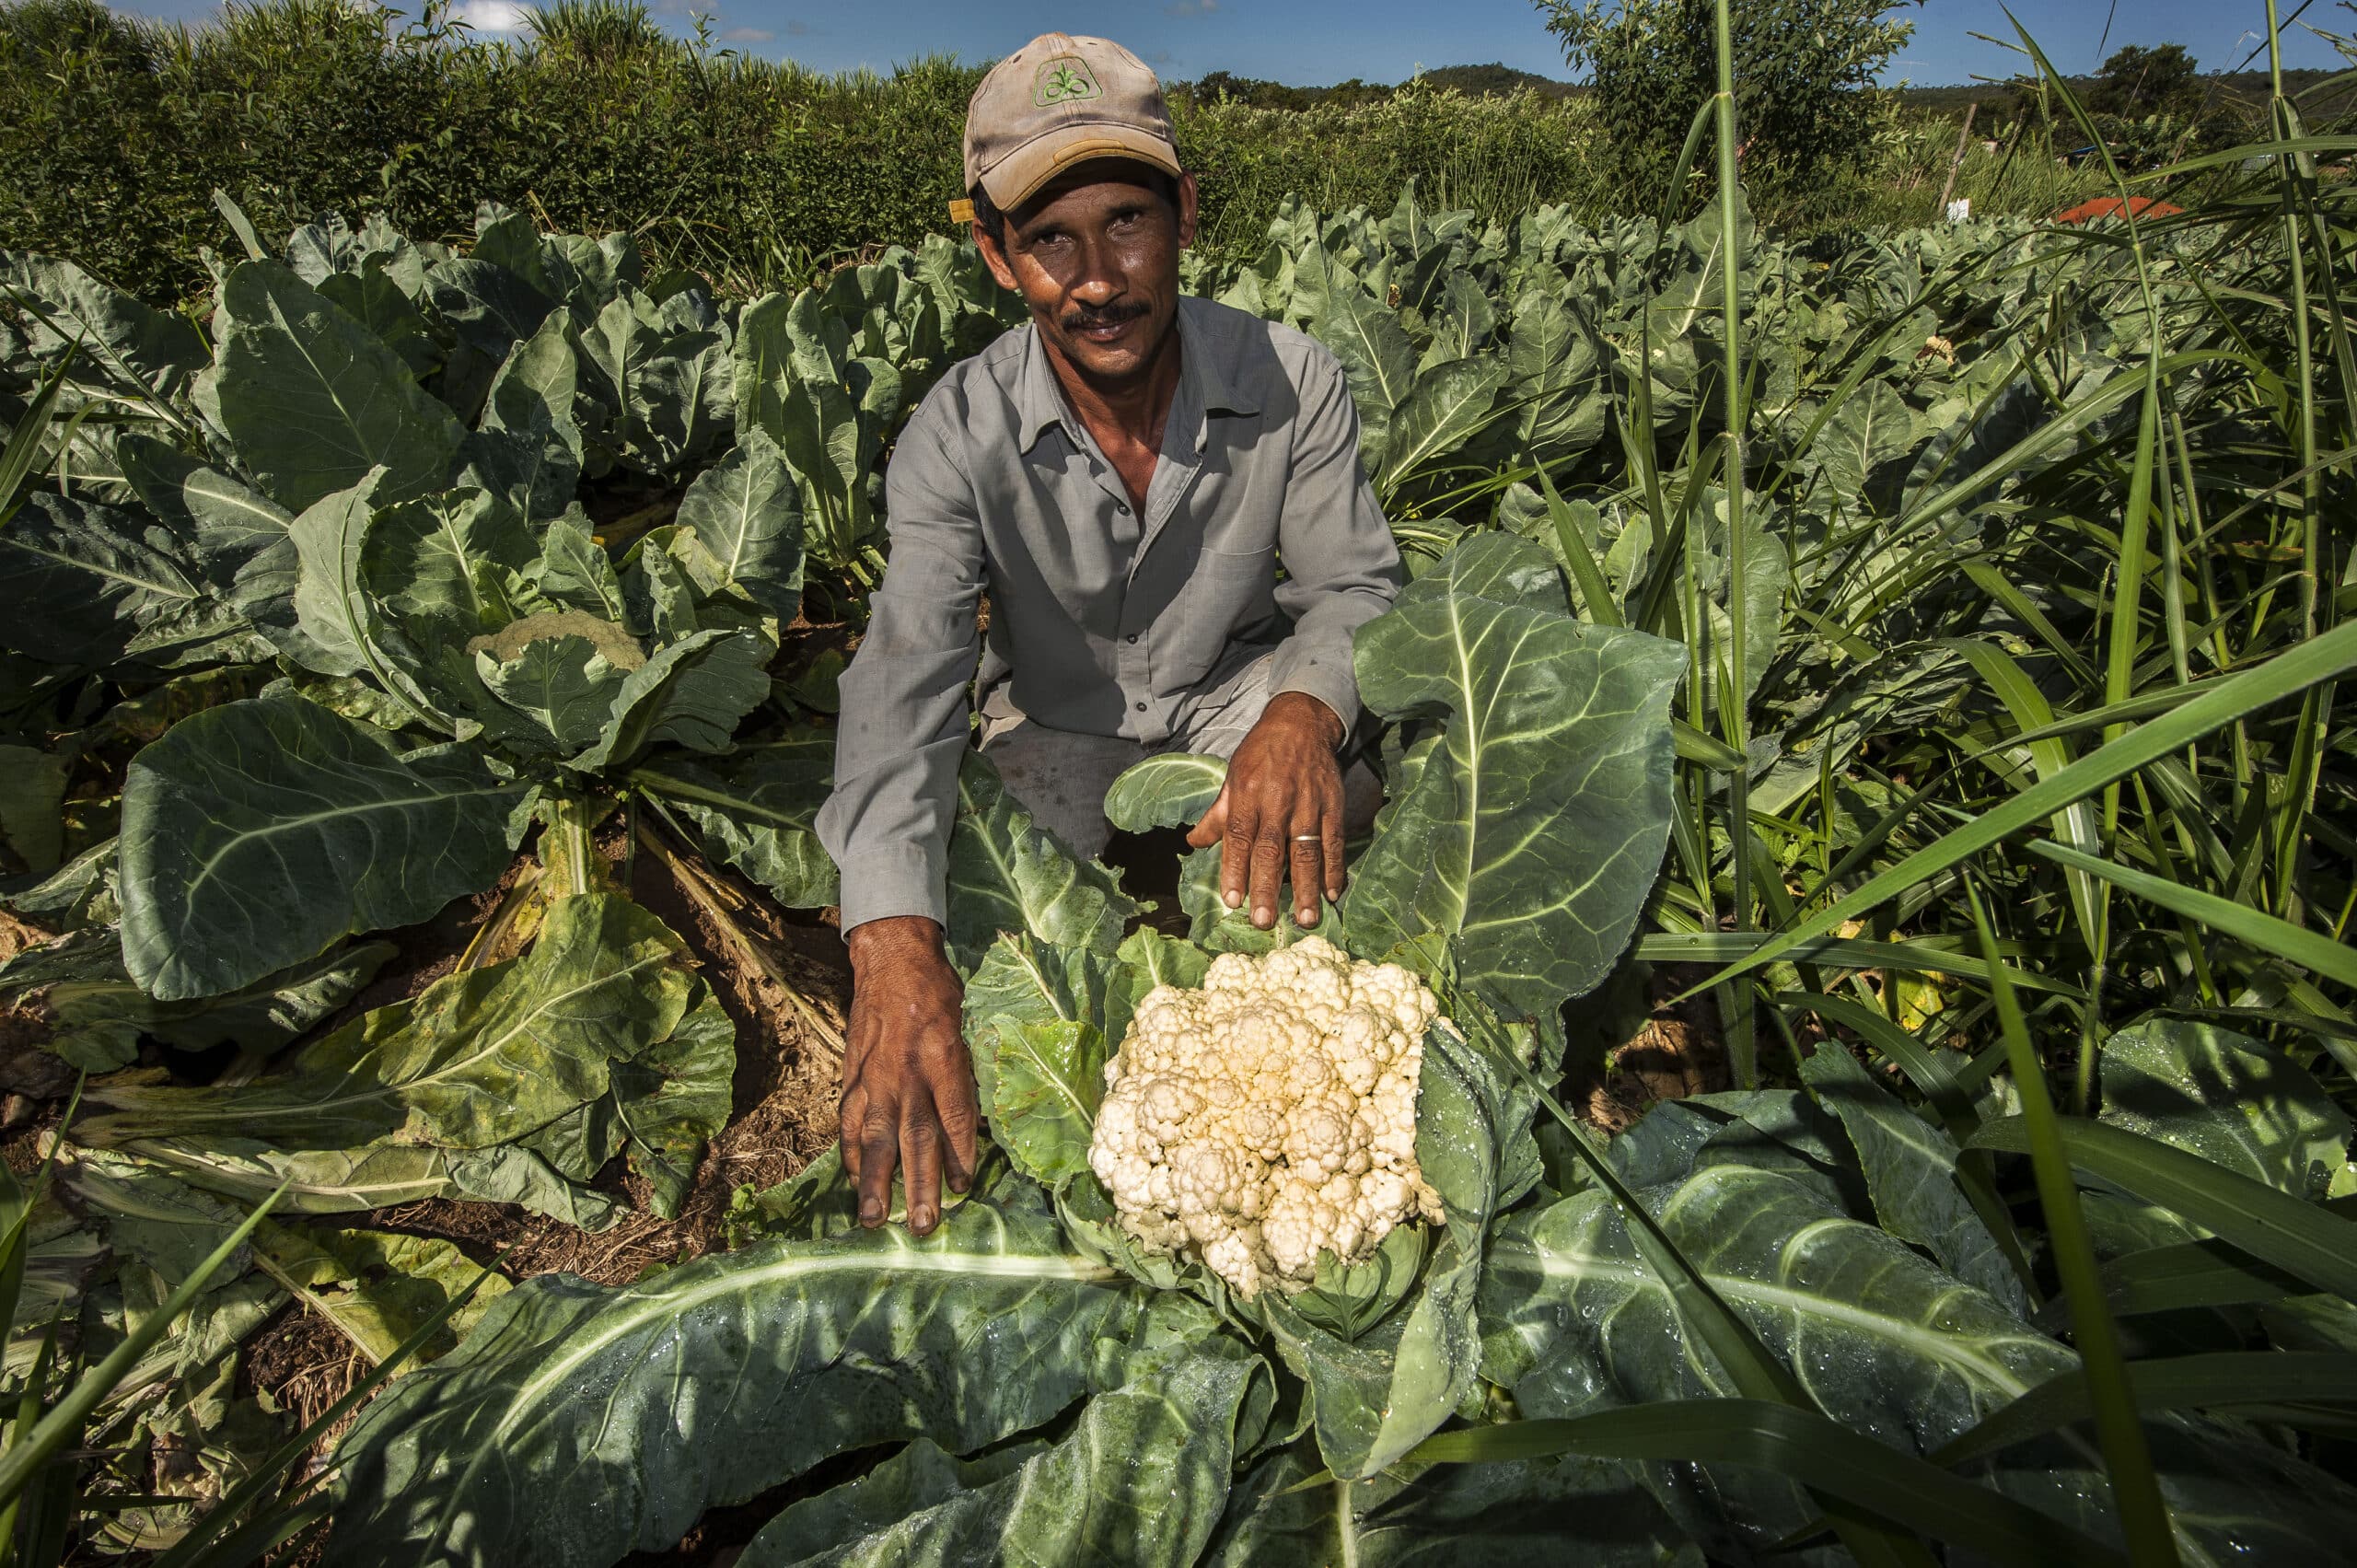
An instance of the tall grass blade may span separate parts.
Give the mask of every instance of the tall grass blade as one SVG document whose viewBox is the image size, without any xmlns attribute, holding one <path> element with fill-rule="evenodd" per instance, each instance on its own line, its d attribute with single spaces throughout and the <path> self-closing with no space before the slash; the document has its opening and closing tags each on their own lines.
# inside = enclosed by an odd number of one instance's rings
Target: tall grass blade
<svg viewBox="0 0 2357 1568">
<path fill-rule="evenodd" d="M 2149 873 L 2134 869 L 2042 840 L 2027 845 L 2032 852 L 2062 865 L 2105 880 L 2134 895 L 2243 941 L 2260 952 L 2279 956 L 2325 977 L 2357 987 L 2357 951 L 2329 937 L 2245 904 Z"/>
<path fill-rule="evenodd" d="M 2144 1415 L 2181 1410 L 2293 1403 L 2357 1404 L 2357 1354 L 2269 1351 L 2213 1353 L 2130 1364 L 2127 1369 L 2136 1407 Z M 2089 1418 L 2095 1410 L 2088 1375 L 2080 1370 L 2053 1378 L 1994 1412 L 1929 1456 L 1932 1463 L 1953 1467 L 1990 1456 L 2014 1445 Z"/>
<path fill-rule="evenodd" d="M 2061 1148 L 2073 1166 L 2200 1225 L 2232 1245 L 2323 1290 L 2357 1303 L 2357 1224 L 2173 1146 L 2100 1121 L 2057 1118 Z M 1971 1146 L 2013 1153 L 2030 1152 L 2034 1132 L 2023 1116 L 1987 1121 L 1971 1141 Z"/>
<path fill-rule="evenodd" d="M 2176 1541 L 2127 1378 L 2117 1330 L 2102 1295 L 2093 1243 L 2083 1214 L 2061 1132 L 2063 1122 L 2051 1103 L 2043 1064 L 2038 1058 L 2014 991 L 2000 975 L 1991 990 L 2022 1113 L 2009 1122 L 2024 1132 L 2054 1261 L 2090 1388 L 2098 1440 L 2130 1558 L 2139 1565 L 2177 1562 Z M 1970 912 L 1986 956 L 1994 958 L 1995 938 L 1977 888 L 1967 888 Z M 1987 1127 L 1967 1147 L 1986 1147 Z"/>
<path fill-rule="evenodd" d="M 1885 870 L 1791 931 L 1775 935 L 1752 953 L 1694 988 L 1702 989 L 1788 954 L 1796 945 L 1829 931 L 2063 807 L 2248 713 L 2272 704 L 2357 666 L 2357 623 L 2343 623 L 2258 666 L 2223 679 L 2160 717 L 2135 728 Z"/>
</svg>

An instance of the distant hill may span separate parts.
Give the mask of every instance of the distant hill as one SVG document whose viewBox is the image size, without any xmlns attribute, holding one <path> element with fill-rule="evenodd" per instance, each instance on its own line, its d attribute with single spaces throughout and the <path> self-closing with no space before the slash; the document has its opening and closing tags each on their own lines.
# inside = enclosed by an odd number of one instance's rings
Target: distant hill
<svg viewBox="0 0 2357 1568">
<path fill-rule="evenodd" d="M 1908 110 L 1960 121 L 1972 102 L 1981 104 L 1980 122 L 1987 122 L 1993 111 L 2010 113 L 2016 91 L 2011 83 L 1982 82 L 1958 86 L 1923 87 L 1910 86 L 1900 90 L 1900 104 Z M 2311 126 L 2322 124 L 2357 110 L 2357 89 L 2346 84 L 2310 98 L 2302 96 L 2342 73 L 2314 69 L 2285 70 L 2284 87 Z M 2263 117 L 2270 82 L 2264 71 L 2205 74 L 2199 79 L 2216 106 Z M 2067 78 L 2074 93 L 2085 94 L 2096 85 L 2092 75 Z"/>
<path fill-rule="evenodd" d="M 1201 102 L 1224 96 L 1259 108 L 1300 109 L 1326 103 L 1352 104 L 1384 100 L 1399 90 L 1399 85 L 1350 80 L 1327 87 L 1300 87 L 1213 72 L 1195 82 L 1172 82 L 1170 87 Z M 1504 96 L 1525 88 L 1550 100 L 1584 97 L 1591 90 L 1586 84 L 1569 82 L 1496 64 L 1451 65 L 1423 70 L 1419 79 L 1430 87 L 1453 88 L 1471 96 Z M 2012 84 L 1983 82 L 1952 86 L 1907 86 L 1899 90 L 1901 107 L 1913 112 L 1960 121 L 1971 103 L 1982 105 L 1977 123 L 1989 124 L 2010 113 L 2015 94 Z M 2262 114 L 2270 80 L 2263 71 L 2203 75 L 2202 81 L 2220 105 Z M 2357 87 L 2345 85 L 2300 103 L 2301 111 L 2312 126 L 2357 111 Z M 2339 73 L 2313 69 L 2285 71 L 2285 91 L 2296 99 Z M 2092 88 L 2094 77 L 2070 78 L 2075 92 Z"/>
<path fill-rule="evenodd" d="M 1261 108 L 1299 109 L 1328 103 L 1351 104 L 1381 100 L 1393 95 L 1402 84 L 1370 83 L 1355 78 L 1326 87 L 1301 87 L 1214 72 L 1194 82 L 1174 82 L 1168 86 L 1200 102 L 1223 98 Z M 1457 89 L 1470 96 L 1505 96 L 1525 88 L 1549 99 L 1585 95 L 1586 85 L 1566 82 L 1493 63 L 1483 64 L 1452 65 L 1422 71 L 1418 79 L 1429 87 Z"/>
</svg>

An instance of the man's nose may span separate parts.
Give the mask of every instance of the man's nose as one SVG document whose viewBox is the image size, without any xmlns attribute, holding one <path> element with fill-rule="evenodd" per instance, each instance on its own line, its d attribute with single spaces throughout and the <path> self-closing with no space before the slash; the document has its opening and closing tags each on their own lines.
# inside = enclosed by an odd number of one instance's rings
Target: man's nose
<svg viewBox="0 0 2357 1568">
<path fill-rule="evenodd" d="M 1126 276 L 1120 264 L 1117 250 L 1098 238 L 1084 238 L 1074 279 L 1068 292 L 1078 301 L 1092 308 L 1099 308 L 1120 296 L 1126 290 Z"/>
</svg>

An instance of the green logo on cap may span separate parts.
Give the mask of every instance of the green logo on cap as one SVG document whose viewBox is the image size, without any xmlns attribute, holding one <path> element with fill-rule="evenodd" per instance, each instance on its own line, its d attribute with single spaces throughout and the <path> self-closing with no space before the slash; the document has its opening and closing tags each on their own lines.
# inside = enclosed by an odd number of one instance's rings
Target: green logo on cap
<svg viewBox="0 0 2357 1568">
<path fill-rule="evenodd" d="M 1095 99 L 1102 97 L 1102 89 L 1085 63 L 1079 57 L 1067 55 L 1054 58 L 1043 63 L 1036 75 L 1034 100 L 1037 107 L 1047 108 L 1062 103 Z"/>
</svg>

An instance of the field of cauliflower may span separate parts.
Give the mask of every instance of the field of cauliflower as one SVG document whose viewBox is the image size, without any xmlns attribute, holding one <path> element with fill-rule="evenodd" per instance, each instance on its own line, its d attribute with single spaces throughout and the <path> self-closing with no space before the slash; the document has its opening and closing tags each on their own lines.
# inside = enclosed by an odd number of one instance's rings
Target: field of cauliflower
<svg viewBox="0 0 2357 1568">
<path fill-rule="evenodd" d="M 2345 137 L 2265 142 L 2168 174 L 2177 216 L 2073 229 L 2005 220 L 1793 247 L 1754 228 L 1736 191 L 1688 221 L 1353 210 L 1284 209 L 1258 256 L 1190 258 L 1190 288 L 1315 333 L 1343 361 L 1411 581 L 1354 646 L 1387 802 L 1314 933 L 1256 930 L 1219 899 L 1215 852 L 1175 847 L 1221 786 L 1213 760 L 1158 757 L 1115 784 L 1112 864 L 1069 854 L 971 754 L 960 774 L 948 930 L 988 1130 L 979 1179 L 932 1237 L 859 1228 L 831 1138 L 847 984 L 814 814 L 829 790 L 841 673 L 888 546 L 879 478 L 901 421 L 939 375 L 1021 319 L 961 241 L 891 250 L 797 294 L 730 300 L 618 236 L 555 235 L 493 203 L 457 239 L 331 218 L 266 238 L 226 194 L 211 294 L 178 308 L 129 296 L 63 259 L 0 251 L 0 1301 L 7 1309 L 0 1563 L 607 1564 L 1771 1562 L 2316 1563 L 2357 1527 L 2356 746 L 2337 684 L 2357 662 L 2351 234 Z"/>
</svg>

